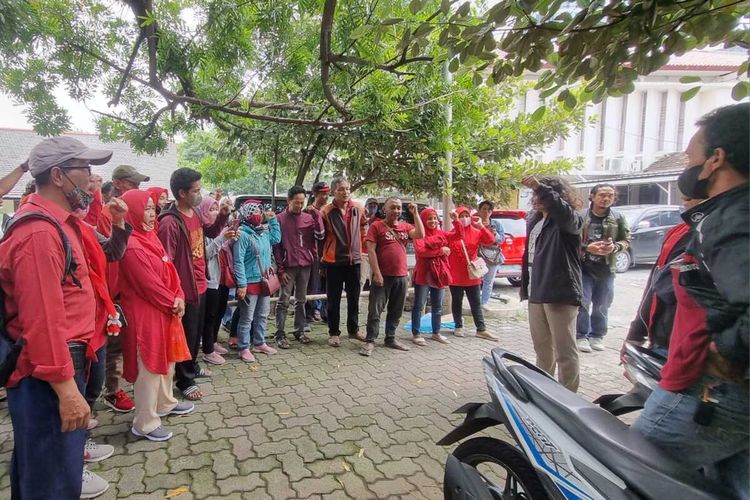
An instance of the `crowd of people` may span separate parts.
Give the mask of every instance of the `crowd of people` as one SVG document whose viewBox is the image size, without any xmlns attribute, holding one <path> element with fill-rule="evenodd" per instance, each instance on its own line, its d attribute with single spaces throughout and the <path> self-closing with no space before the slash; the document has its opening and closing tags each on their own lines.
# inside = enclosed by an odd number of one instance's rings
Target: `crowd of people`
<svg viewBox="0 0 750 500">
<path fill-rule="evenodd" d="M 441 332 L 444 293 L 449 290 L 455 337 L 464 337 L 463 300 L 467 297 L 477 338 L 498 341 L 485 324 L 483 306 L 489 300 L 497 266 L 502 264 L 503 227 L 491 218 L 493 203 L 484 200 L 475 211 L 463 205 L 448 214 L 451 230 L 444 230 L 437 210 L 406 205 L 412 224 L 404 221 L 401 199 L 354 201 L 347 178 L 314 184 L 310 204 L 306 188 L 294 185 L 287 193 L 287 208 L 277 215 L 258 200 L 246 200 L 237 207 L 219 190 L 205 196 L 199 171 L 181 167 L 172 174 L 169 187 L 139 188 L 150 179 L 130 165 L 117 166 L 109 183 L 90 170 L 111 160 L 112 151 L 91 149 L 70 136 L 43 140 L 30 151 L 28 160 L 0 182 L 0 188 L 18 181 L 25 170 L 35 179 L 0 242 L 0 281 L 7 338 L 23 346 L 6 388 L 14 435 L 11 481 L 13 498 L 93 498 L 105 492 L 109 484 L 83 466 L 112 456 L 114 447 L 93 442 L 87 433 L 97 425 L 92 406 L 99 398 L 117 412 L 134 412 L 131 434 L 156 442 L 173 437 L 161 418 L 191 413 L 204 393 L 198 381 L 213 376 L 209 365 L 224 365 L 230 352 L 217 341 L 221 327 L 228 324 L 238 361 L 247 363 L 292 347 L 291 337 L 301 346 L 310 343 L 310 322 L 326 322 L 329 347 L 341 347 L 341 295 L 346 292 L 346 335 L 360 344 L 359 355 L 372 356 L 385 311 L 384 346 L 403 352 L 411 349 L 396 336 L 408 289 L 414 287 L 411 327 L 414 346 L 451 343 Z M 687 151 L 693 165 L 680 176 L 680 190 L 695 205 L 684 214 L 686 222 L 669 234 L 628 341 L 650 344 L 668 357 L 664 379 L 634 427 L 694 468 L 708 467 L 747 496 L 748 436 L 748 169 L 747 104 L 720 109 L 704 118 Z M 562 178 L 527 176 L 521 182 L 533 192 L 522 271 L 521 299 L 527 300 L 531 339 L 539 365 L 574 393 L 579 387 L 579 353 L 602 349 L 613 292 L 615 254 L 627 249 L 630 238 L 626 220 L 615 210 L 616 188 L 604 183 L 591 189 L 589 210 L 584 211 L 571 186 Z M 370 280 L 365 332 L 360 329 L 360 296 L 363 282 Z M 712 420 L 696 424 L 692 415 L 710 401 Z M 272 340 L 268 332 L 272 298 L 277 295 Z M 416 264 L 410 276 L 407 243 L 414 244 Z M 429 299 L 430 328 L 421 332 L 422 316 Z M 121 378 L 133 384 L 134 401 L 122 388 Z M 227 306 L 233 294 L 237 310 Z M 708 432 L 697 435 L 695 425 Z M 183 400 L 174 397 L 175 385 Z"/>
</svg>

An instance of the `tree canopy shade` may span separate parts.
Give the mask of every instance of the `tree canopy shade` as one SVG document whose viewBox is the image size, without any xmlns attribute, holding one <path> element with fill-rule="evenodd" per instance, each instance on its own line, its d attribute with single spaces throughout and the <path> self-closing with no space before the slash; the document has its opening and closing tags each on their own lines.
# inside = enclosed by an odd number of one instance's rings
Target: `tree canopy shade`
<svg viewBox="0 0 750 500">
<path fill-rule="evenodd" d="M 748 35 L 739 22 L 750 10 L 741 0 L 500 0 L 482 8 L 456 0 L 305 0 L 289 1 L 261 0 L 125 0 L 117 2 L 50 0 L 0 0 L 0 87 L 29 108 L 28 116 L 38 133 L 55 134 L 68 127 L 68 116 L 55 100 L 53 90 L 60 84 L 76 99 L 83 100 L 99 89 L 110 101 L 110 107 L 99 111 L 99 130 L 103 137 L 128 139 L 137 150 L 154 151 L 163 148 L 168 135 L 192 131 L 205 122 L 227 127 L 263 122 L 330 130 L 351 129 L 377 122 L 395 126 L 421 104 L 410 92 L 424 68 L 449 60 L 451 72 L 470 75 L 473 84 L 498 83 L 527 71 L 540 72 L 537 87 L 572 108 L 578 99 L 595 99 L 629 92 L 637 75 L 657 70 L 673 54 L 716 43 L 748 46 Z M 569 86 L 585 80 L 585 92 L 573 94 Z M 749 87 L 743 81 L 734 92 L 741 98 Z"/>
</svg>

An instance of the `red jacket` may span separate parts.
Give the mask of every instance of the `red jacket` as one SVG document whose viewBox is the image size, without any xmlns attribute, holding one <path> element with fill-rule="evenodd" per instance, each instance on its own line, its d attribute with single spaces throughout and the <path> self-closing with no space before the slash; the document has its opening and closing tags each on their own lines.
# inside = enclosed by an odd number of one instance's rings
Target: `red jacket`
<svg viewBox="0 0 750 500">
<path fill-rule="evenodd" d="M 450 243 L 449 247 L 451 251 L 449 258 L 450 269 L 452 276 L 451 286 L 460 286 L 464 287 L 473 286 L 481 284 L 481 278 L 472 279 L 468 273 L 468 263 L 461 244 L 462 240 L 465 244 L 470 261 L 478 258 L 479 245 L 489 245 L 494 243 L 495 237 L 491 230 L 485 227 L 478 229 L 470 225 L 463 228 L 463 237 L 455 233 L 450 239 Z"/>
<path fill-rule="evenodd" d="M 426 285 L 436 288 L 443 288 L 451 284 L 452 276 L 448 257 L 443 254 L 442 247 L 449 247 L 449 239 L 455 235 L 463 235 L 463 225 L 457 221 L 453 221 L 453 231 L 448 232 L 438 229 L 430 231 L 425 227 L 425 237 L 414 241 L 416 260 L 413 276 L 414 285 Z M 426 217 L 422 217 L 424 223 Z M 423 214 L 428 210 L 424 209 Z"/>
</svg>

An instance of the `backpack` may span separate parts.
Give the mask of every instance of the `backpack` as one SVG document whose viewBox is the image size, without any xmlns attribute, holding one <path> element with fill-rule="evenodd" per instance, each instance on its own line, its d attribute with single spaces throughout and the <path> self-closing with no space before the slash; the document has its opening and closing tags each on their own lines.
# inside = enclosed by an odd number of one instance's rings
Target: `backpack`
<svg viewBox="0 0 750 500">
<path fill-rule="evenodd" d="M 3 237 L 0 240 L 0 244 L 12 234 L 14 228 L 24 221 L 31 220 L 45 220 L 55 227 L 61 239 L 65 256 L 64 272 L 61 281 L 62 286 L 70 275 L 74 284 L 79 287 L 83 286 L 74 274 L 78 266 L 75 260 L 70 242 L 59 223 L 52 217 L 44 213 L 36 211 L 32 211 L 16 215 L 8 221 Z M 4 302 L 5 296 L 1 287 L 0 289 L 0 386 L 5 386 L 16 367 L 17 361 L 25 342 L 22 335 L 15 341 L 7 334 L 6 323 Z"/>
<path fill-rule="evenodd" d="M 220 275 L 219 280 L 220 284 L 228 288 L 236 288 L 236 282 L 234 274 L 233 240 L 226 240 L 222 245 L 219 252 Z"/>
</svg>

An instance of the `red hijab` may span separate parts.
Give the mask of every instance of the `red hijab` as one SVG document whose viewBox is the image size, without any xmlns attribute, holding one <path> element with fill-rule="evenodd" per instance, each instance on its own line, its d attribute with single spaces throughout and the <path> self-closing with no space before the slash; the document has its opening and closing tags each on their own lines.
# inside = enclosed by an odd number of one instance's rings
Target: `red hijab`
<svg viewBox="0 0 750 500">
<path fill-rule="evenodd" d="M 420 214 L 421 221 L 422 220 L 425 234 L 425 238 L 431 236 L 437 233 L 441 229 L 440 224 L 440 218 L 435 209 L 431 207 L 424 208 Z M 438 216 L 438 224 L 437 228 L 428 228 L 427 220 L 431 214 Z"/>
<path fill-rule="evenodd" d="M 171 260 L 167 255 L 165 250 L 154 229 L 146 229 L 144 226 L 144 214 L 148 201 L 151 197 L 150 193 L 146 191 L 136 190 L 131 190 L 122 195 L 121 199 L 128 205 L 128 211 L 125 217 L 126 221 L 134 228 L 130 238 L 138 243 L 145 251 L 161 260 L 164 264 L 163 277 L 164 275 L 164 285 L 177 295 L 180 293 L 180 281 L 175 266 Z M 162 279 L 161 275 L 156 278 Z"/>
<path fill-rule="evenodd" d="M 153 201 L 158 214 L 159 210 L 160 211 L 158 203 L 160 198 L 162 194 L 168 194 L 167 189 L 160 187 L 151 187 L 146 190 L 150 197 Z"/>
</svg>

